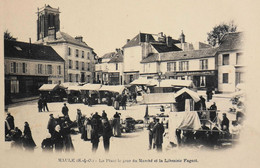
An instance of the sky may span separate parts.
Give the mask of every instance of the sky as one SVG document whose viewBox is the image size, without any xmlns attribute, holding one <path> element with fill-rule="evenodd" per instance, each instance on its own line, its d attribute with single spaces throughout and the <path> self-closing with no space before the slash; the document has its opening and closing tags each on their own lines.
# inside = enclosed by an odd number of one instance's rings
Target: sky
<svg viewBox="0 0 260 168">
<path fill-rule="evenodd" d="M 244 24 L 245 16 L 241 15 L 241 11 L 250 10 L 237 0 L 176 0 L 76 0 L 78 1 L 68 0 L 64 1 L 60 0 L 26 0 L 22 1 L 18 0 L 2 0 L 3 3 L 1 12 L 4 17 L 2 21 L 3 30 L 8 30 L 13 36 L 18 38 L 18 41 L 22 41 L 29 42 L 29 37 L 35 43 L 37 35 L 36 33 L 37 27 L 36 23 L 37 19 L 37 9 L 49 4 L 53 8 L 59 8 L 60 12 L 60 23 L 61 31 L 65 32 L 73 36 L 83 36 L 83 40 L 100 56 L 108 52 L 115 51 L 116 48 L 120 48 L 125 44 L 127 39 L 131 39 L 140 32 L 156 34 L 161 32 L 178 40 L 182 30 L 186 37 L 186 41 L 192 43 L 200 41 L 207 42 L 207 32 L 211 31 L 213 27 L 221 23 L 227 23 L 233 20 L 238 26 L 238 31 L 244 31 Z"/>
</svg>

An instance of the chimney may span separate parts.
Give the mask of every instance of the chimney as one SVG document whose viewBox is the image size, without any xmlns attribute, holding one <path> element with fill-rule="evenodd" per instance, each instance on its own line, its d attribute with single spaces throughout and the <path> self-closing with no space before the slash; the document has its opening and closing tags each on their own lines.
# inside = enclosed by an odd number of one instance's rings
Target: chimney
<svg viewBox="0 0 260 168">
<path fill-rule="evenodd" d="M 179 39 L 181 42 L 181 43 L 185 43 L 185 35 L 183 33 L 183 29 Z"/>
<path fill-rule="evenodd" d="M 161 42 L 165 42 L 165 35 L 164 37 L 163 32 L 159 32 L 161 33 L 158 33 L 158 41 Z"/>
<path fill-rule="evenodd" d="M 127 39 L 127 44 L 130 40 L 131 39 Z"/>
<path fill-rule="evenodd" d="M 31 38 L 29 38 L 29 57 L 31 54 Z"/>
<path fill-rule="evenodd" d="M 56 32 L 55 27 L 50 27 L 48 30 L 48 39 L 49 41 L 54 40 L 56 40 Z"/>
<path fill-rule="evenodd" d="M 80 42 L 83 42 L 83 37 L 81 36 L 76 36 L 75 39 Z"/>
<path fill-rule="evenodd" d="M 149 43 L 149 38 L 148 34 L 145 34 L 145 42 Z"/>
<path fill-rule="evenodd" d="M 172 42 L 172 38 L 173 37 L 169 36 L 167 37 L 166 38 L 166 44 L 168 47 L 172 47 L 173 46 Z"/>
</svg>

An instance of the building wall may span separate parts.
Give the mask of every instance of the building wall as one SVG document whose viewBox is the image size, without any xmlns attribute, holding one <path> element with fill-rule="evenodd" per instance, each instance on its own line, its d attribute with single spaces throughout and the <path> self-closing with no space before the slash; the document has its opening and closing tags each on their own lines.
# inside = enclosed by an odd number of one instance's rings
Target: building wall
<svg viewBox="0 0 260 168">
<path fill-rule="evenodd" d="M 55 44 L 50 44 L 53 48 L 65 61 L 65 82 L 69 82 L 70 80 L 69 74 L 71 74 L 72 78 L 71 82 L 81 82 L 82 79 L 83 81 L 82 74 L 83 72 L 84 74 L 84 81 L 82 82 L 88 82 L 93 83 L 93 74 L 95 70 L 94 56 L 92 53 L 92 49 L 83 47 L 68 43 L 59 43 Z M 72 66 L 70 69 L 69 64 L 69 60 L 73 61 L 72 62 Z M 78 61 L 78 69 L 76 69 L 76 61 Z M 76 50 L 78 50 L 78 57 L 76 57 Z M 82 51 L 84 51 L 84 58 L 82 58 Z M 84 64 L 84 71 L 82 68 L 82 61 Z M 78 76 L 78 81 L 76 78 L 77 74 Z M 69 47 L 70 49 L 70 56 L 69 53 Z M 89 56 L 88 58 L 88 54 L 89 52 Z"/>
<path fill-rule="evenodd" d="M 237 64 L 237 53 L 241 53 L 241 51 L 233 51 L 229 52 L 222 52 L 219 54 L 218 55 L 217 61 L 218 67 L 218 90 L 221 92 L 233 92 L 235 91 L 236 83 L 236 66 L 244 66 L 243 61 L 243 56 L 241 56 L 241 58 L 240 62 L 243 62 L 241 63 Z M 224 54 L 229 54 L 229 64 L 227 65 L 223 65 L 223 55 L 226 55 Z M 224 83 L 223 80 L 223 74 L 228 74 L 228 83 Z"/>
<path fill-rule="evenodd" d="M 48 79 L 49 83 L 60 83 L 64 82 L 64 70 L 63 72 L 64 67 L 64 63 L 62 62 L 49 61 L 35 60 L 21 59 L 5 58 L 4 67 L 5 65 L 5 75 L 13 75 L 36 76 L 48 76 Z M 13 63 L 14 61 L 17 65 L 18 63 L 18 70 L 17 68 L 15 73 L 14 71 L 11 64 Z M 52 67 L 52 73 L 48 73 L 48 65 L 51 65 Z M 38 65 L 42 65 L 41 71 L 39 70 Z M 60 75 L 58 72 L 58 66 L 60 66 Z M 23 63 L 24 63 L 26 68 L 24 70 L 23 67 Z"/>
<path fill-rule="evenodd" d="M 142 59 L 142 47 L 140 46 L 133 46 L 135 47 L 124 48 L 124 72 L 139 71 L 139 73 L 142 69 L 142 66 L 140 62 Z"/>
<path fill-rule="evenodd" d="M 179 71 L 180 71 L 179 62 L 184 61 L 188 61 L 189 63 L 189 69 L 186 71 L 200 71 L 203 69 L 200 69 L 200 60 L 204 60 L 207 59 L 208 61 L 208 69 L 205 70 L 214 70 L 216 69 L 215 62 L 215 57 L 210 57 L 208 58 L 195 59 L 183 60 L 173 61 L 161 62 L 160 69 L 161 72 L 163 73 L 167 72 L 167 63 L 172 62 L 176 62 L 176 72 Z M 157 64 L 159 63 L 153 62 L 149 63 L 143 63 L 143 68 L 141 72 L 146 73 L 157 73 Z"/>
</svg>

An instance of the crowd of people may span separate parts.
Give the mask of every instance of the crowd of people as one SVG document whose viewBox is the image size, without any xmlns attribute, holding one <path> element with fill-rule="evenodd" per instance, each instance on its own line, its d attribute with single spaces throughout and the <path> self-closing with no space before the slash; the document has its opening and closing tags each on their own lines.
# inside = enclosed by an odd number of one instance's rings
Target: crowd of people
<svg viewBox="0 0 260 168">
<path fill-rule="evenodd" d="M 150 122 L 147 128 L 149 131 L 149 149 L 155 148 L 158 151 L 162 151 L 163 137 L 165 129 L 164 128 L 163 123 L 160 123 L 160 119 L 158 118 L 153 118 L 153 121 Z"/>
<path fill-rule="evenodd" d="M 8 111 L 7 114 L 7 116 L 5 122 L 5 141 L 12 141 L 11 147 L 33 151 L 36 146 L 35 142 L 34 142 L 29 124 L 26 120 L 24 123 L 24 129 L 23 133 L 18 127 L 15 127 L 14 118 Z M 5 110 L 7 111 L 7 109 Z"/>
</svg>

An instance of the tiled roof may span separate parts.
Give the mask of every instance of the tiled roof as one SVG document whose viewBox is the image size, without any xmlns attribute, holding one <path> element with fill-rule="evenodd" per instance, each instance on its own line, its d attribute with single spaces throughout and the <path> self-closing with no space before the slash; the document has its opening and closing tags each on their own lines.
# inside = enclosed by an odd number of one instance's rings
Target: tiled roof
<svg viewBox="0 0 260 168">
<path fill-rule="evenodd" d="M 175 45 L 173 43 L 171 47 L 170 47 L 165 44 L 162 44 L 158 43 L 156 44 L 152 44 L 153 47 L 160 53 L 167 52 L 176 51 L 180 51 L 182 50 Z"/>
<path fill-rule="evenodd" d="M 100 58 L 104 59 L 107 59 L 112 58 L 115 54 L 115 52 L 110 52 L 105 54 Z"/>
<path fill-rule="evenodd" d="M 117 52 L 111 59 L 108 63 L 114 63 L 123 62 L 123 54 L 121 52 Z"/>
<path fill-rule="evenodd" d="M 55 61 L 64 62 L 64 59 L 61 57 L 59 55 L 52 47 L 38 44 L 30 44 L 28 43 L 15 41 L 5 40 L 4 43 L 4 57 L 7 58 L 22 58 L 27 59 L 38 60 Z"/>
<path fill-rule="evenodd" d="M 140 45 L 140 42 L 145 42 L 146 38 L 147 35 L 147 39 L 148 38 L 150 42 L 155 41 L 154 37 L 150 34 L 144 33 L 140 33 L 137 35 L 131 40 L 124 45 L 123 48 L 131 47 Z"/>
<path fill-rule="evenodd" d="M 237 32 L 233 33 L 228 33 L 226 34 L 221 38 L 219 47 L 218 51 L 226 51 L 233 50 L 242 49 L 243 41 L 243 33 L 241 32 Z"/>
<path fill-rule="evenodd" d="M 77 40 L 68 34 L 60 31 L 56 32 L 56 39 L 54 40 L 49 40 L 48 36 L 43 39 L 45 41 L 43 42 L 42 41 L 41 39 L 35 43 L 40 43 L 40 44 L 45 42 L 50 43 L 48 44 L 57 43 L 68 43 L 76 45 L 83 47 L 85 47 L 91 49 L 93 49 L 87 45 L 84 41 L 81 42 Z"/>
<path fill-rule="evenodd" d="M 212 48 L 208 49 L 197 50 L 183 51 L 176 51 L 172 52 L 160 53 L 160 55 L 161 61 L 170 61 L 181 60 L 194 59 L 198 58 L 213 57 L 215 56 L 217 49 L 215 48 Z M 157 53 L 153 54 L 152 54 L 146 58 L 145 58 L 140 62 L 142 63 L 146 63 L 159 61 L 159 54 Z"/>
</svg>

